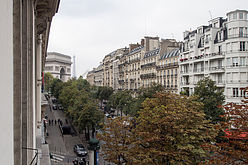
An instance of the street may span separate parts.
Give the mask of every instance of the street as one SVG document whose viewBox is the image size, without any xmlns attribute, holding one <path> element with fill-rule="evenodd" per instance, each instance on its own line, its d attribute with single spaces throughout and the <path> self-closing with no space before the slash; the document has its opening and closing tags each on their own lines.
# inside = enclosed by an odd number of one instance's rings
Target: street
<svg viewBox="0 0 248 165">
<path fill-rule="evenodd" d="M 85 140 L 83 143 L 82 138 L 80 141 L 80 137 L 74 133 L 73 135 L 62 135 L 61 131 L 60 131 L 58 123 L 58 119 L 62 121 L 64 123 L 66 123 L 66 118 L 62 110 L 53 110 L 52 107 L 52 103 L 53 102 L 49 101 L 50 108 L 48 105 L 46 112 L 48 117 L 48 121 L 50 120 L 50 124 L 49 126 L 49 122 L 46 123 L 47 133 L 46 140 L 49 145 L 50 154 L 52 155 L 51 158 L 51 164 L 53 165 L 64 164 L 68 165 L 69 164 L 73 164 L 72 162 L 76 157 L 76 155 L 73 150 L 74 145 L 79 144 L 83 144 L 86 148 Z M 86 156 L 86 160 L 88 160 L 88 156 Z M 56 125 L 55 123 L 56 120 Z"/>
</svg>

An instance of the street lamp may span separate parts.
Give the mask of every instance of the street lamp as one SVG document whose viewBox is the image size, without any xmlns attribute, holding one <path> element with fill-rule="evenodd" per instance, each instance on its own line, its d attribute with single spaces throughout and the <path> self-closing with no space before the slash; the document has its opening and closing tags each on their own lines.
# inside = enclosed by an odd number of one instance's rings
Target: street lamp
<svg viewBox="0 0 248 165">
<path fill-rule="evenodd" d="M 92 139 L 87 143 L 89 144 L 88 149 L 89 150 L 92 152 L 94 152 L 93 160 L 92 161 L 92 157 L 90 154 L 90 159 L 89 157 L 90 161 L 91 165 L 93 161 L 94 163 L 94 165 L 97 165 L 97 155 L 96 151 L 100 149 L 99 142 L 99 140 L 98 140 L 94 138 Z"/>
</svg>

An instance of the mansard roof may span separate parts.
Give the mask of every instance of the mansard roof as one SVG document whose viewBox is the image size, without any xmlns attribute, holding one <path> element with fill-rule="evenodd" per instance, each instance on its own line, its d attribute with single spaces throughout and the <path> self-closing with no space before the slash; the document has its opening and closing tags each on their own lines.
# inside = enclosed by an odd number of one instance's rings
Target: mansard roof
<svg viewBox="0 0 248 165">
<path fill-rule="evenodd" d="M 175 56 L 179 56 L 180 52 L 179 53 L 179 48 L 175 49 L 174 49 L 170 52 L 169 53 L 167 52 L 162 55 L 160 59 L 161 60 L 168 58 L 175 57 Z"/>
<path fill-rule="evenodd" d="M 145 53 L 144 58 L 146 58 L 157 55 L 158 53 L 159 55 L 160 49 L 161 48 L 158 48 L 156 49 Z"/>
<path fill-rule="evenodd" d="M 129 55 L 136 53 L 140 51 L 144 48 L 144 46 L 140 46 L 134 49 L 129 52 Z"/>
</svg>

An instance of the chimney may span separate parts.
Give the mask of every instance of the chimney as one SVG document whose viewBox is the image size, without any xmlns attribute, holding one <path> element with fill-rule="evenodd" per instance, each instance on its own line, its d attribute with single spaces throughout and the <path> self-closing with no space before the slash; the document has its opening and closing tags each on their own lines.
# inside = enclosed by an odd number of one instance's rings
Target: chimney
<svg viewBox="0 0 248 165">
<path fill-rule="evenodd" d="M 145 40 L 143 39 L 141 39 L 141 45 L 144 46 L 145 44 Z"/>
</svg>

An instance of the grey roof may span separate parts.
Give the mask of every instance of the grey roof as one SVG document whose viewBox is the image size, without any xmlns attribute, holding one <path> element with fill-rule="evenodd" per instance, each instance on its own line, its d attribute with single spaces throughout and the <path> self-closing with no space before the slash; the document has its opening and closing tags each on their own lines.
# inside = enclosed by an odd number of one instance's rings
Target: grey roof
<svg viewBox="0 0 248 165">
<path fill-rule="evenodd" d="M 179 53 L 179 48 L 175 49 L 168 53 L 169 52 L 164 53 L 161 57 L 160 60 L 167 58 L 170 58 L 175 56 L 179 56 L 180 52 Z"/>
<path fill-rule="evenodd" d="M 129 52 L 129 55 L 132 54 L 136 53 L 140 51 L 144 48 L 144 46 L 140 46 L 134 49 Z"/>
<path fill-rule="evenodd" d="M 158 48 L 156 49 L 145 53 L 144 58 L 146 58 L 157 55 L 158 53 L 159 55 L 160 49 L 161 48 Z"/>
<path fill-rule="evenodd" d="M 47 55 L 54 55 L 64 57 L 70 59 L 71 59 L 71 56 L 59 53 L 55 52 L 48 52 Z M 48 58 L 49 58 L 49 57 L 48 56 Z"/>
</svg>

